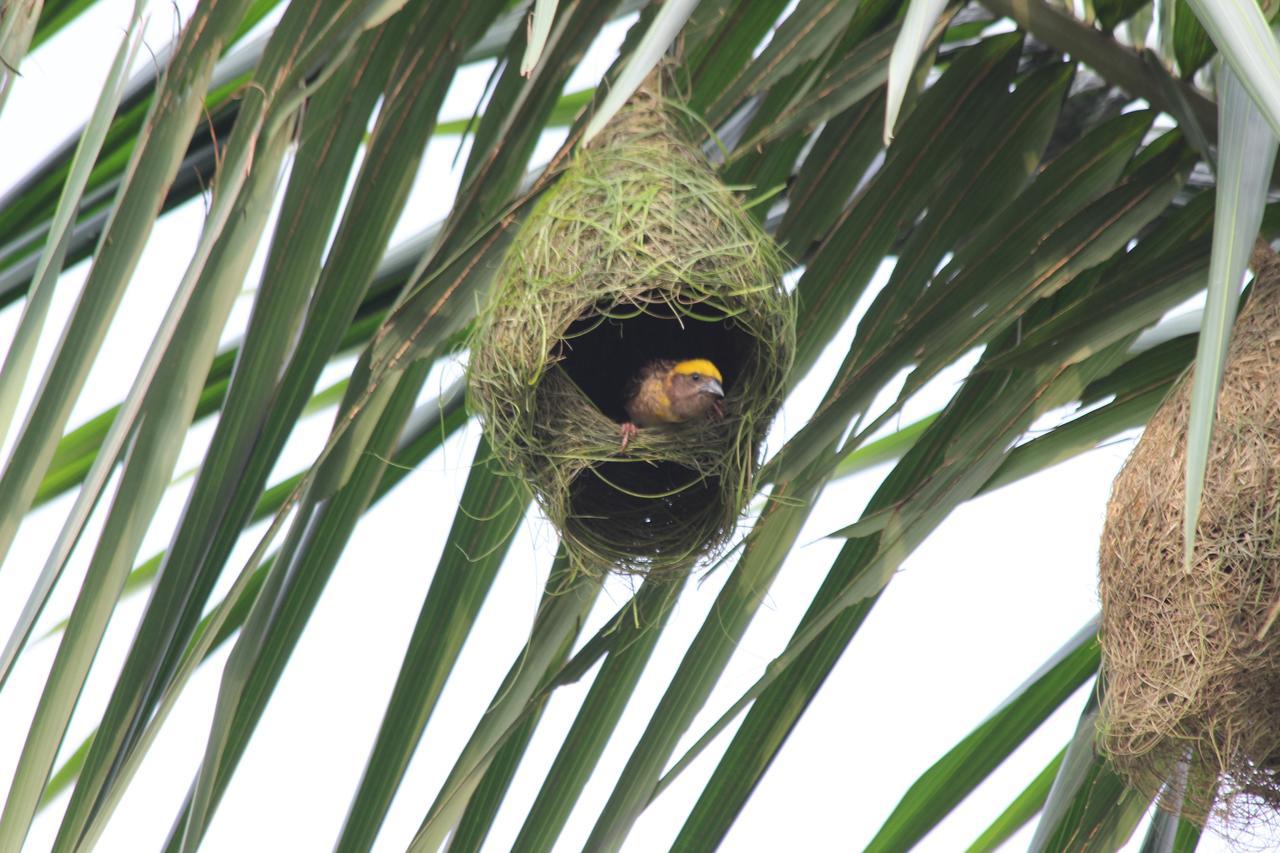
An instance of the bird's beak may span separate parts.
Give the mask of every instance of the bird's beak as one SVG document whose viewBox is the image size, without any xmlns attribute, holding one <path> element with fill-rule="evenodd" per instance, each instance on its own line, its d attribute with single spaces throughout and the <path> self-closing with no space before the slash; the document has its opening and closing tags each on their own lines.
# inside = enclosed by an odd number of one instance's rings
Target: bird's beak
<svg viewBox="0 0 1280 853">
<path fill-rule="evenodd" d="M 723 398 L 725 394 L 720 382 L 711 378 L 707 378 L 702 388 L 703 391 L 712 395 L 718 398 Z"/>
</svg>

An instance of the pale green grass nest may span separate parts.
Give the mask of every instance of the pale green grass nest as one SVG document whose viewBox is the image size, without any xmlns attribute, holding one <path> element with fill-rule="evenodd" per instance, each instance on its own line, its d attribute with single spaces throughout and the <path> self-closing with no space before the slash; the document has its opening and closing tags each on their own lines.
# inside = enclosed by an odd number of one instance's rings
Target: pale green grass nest
<svg viewBox="0 0 1280 853">
<path fill-rule="evenodd" d="M 681 573 L 724 546 L 753 490 L 762 442 L 781 400 L 794 348 L 794 309 L 780 282 L 784 261 L 770 239 L 713 172 L 700 151 L 683 138 L 664 100 L 644 89 L 590 145 L 579 152 L 530 213 L 503 262 L 493 300 L 483 309 L 472 344 L 470 387 L 472 404 L 483 420 L 492 450 L 508 470 L 522 478 L 559 532 L 576 569 L 584 572 Z M 619 449 L 626 382 L 651 358 L 709 358 L 721 368 L 726 391 L 725 418 L 663 430 L 643 429 L 625 452 Z"/>
</svg>

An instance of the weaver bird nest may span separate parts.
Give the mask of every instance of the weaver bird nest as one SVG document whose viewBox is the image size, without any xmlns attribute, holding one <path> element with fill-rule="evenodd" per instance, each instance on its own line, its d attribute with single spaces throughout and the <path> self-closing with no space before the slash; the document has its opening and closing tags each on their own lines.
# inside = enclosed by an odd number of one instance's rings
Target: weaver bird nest
<svg viewBox="0 0 1280 853">
<path fill-rule="evenodd" d="M 504 260 L 493 299 L 482 311 L 469 362 L 471 402 L 482 418 L 493 453 L 526 483 L 560 534 L 574 568 L 597 576 L 609 570 L 650 575 L 682 573 L 726 543 L 750 494 L 762 441 L 781 399 L 794 347 L 794 308 L 781 285 L 782 259 L 771 241 L 717 177 L 700 151 L 686 140 L 662 97 L 647 86 L 570 164 L 532 210 Z M 629 381 L 653 359 L 710 359 L 723 375 L 722 416 L 662 429 L 640 429 L 623 451 L 620 440 Z"/>
<path fill-rule="evenodd" d="M 1113 487 L 1100 553 L 1104 695 L 1099 724 L 1100 745 L 1117 771 L 1139 790 L 1160 798 L 1167 809 L 1185 803 L 1183 813 L 1234 832 L 1280 805 L 1280 625 L 1270 626 L 1280 602 L 1280 315 L 1280 260 L 1262 246 L 1254 253 L 1252 293 L 1235 326 L 1221 390 L 1190 571 L 1184 571 L 1183 516 L 1190 381 L 1186 376 L 1154 415 Z"/>
</svg>

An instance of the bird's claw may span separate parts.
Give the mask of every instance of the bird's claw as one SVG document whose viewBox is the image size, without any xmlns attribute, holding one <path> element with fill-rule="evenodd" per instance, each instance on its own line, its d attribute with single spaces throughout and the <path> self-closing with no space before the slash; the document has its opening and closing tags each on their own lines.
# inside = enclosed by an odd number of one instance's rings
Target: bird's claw
<svg viewBox="0 0 1280 853">
<path fill-rule="evenodd" d="M 638 429 L 634 423 L 629 422 L 621 424 L 620 430 L 621 440 L 620 450 L 624 451 L 628 448 L 629 443 L 638 433 Z"/>
</svg>

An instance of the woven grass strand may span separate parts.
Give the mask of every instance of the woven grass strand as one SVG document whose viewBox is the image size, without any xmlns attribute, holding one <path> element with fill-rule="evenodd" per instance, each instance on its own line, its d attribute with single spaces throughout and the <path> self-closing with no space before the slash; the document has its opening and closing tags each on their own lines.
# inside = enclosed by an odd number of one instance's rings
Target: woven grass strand
<svg viewBox="0 0 1280 853">
<path fill-rule="evenodd" d="M 1099 744 L 1115 769 L 1131 784 L 1171 808 L 1185 801 L 1184 815 L 1200 815 L 1221 832 L 1244 840 L 1260 820 L 1270 824 L 1280 803 L 1280 630 L 1261 631 L 1280 592 L 1280 259 L 1261 243 L 1251 259 L 1255 275 L 1251 296 L 1237 319 L 1221 388 L 1191 572 L 1183 571 L 1182 528 L 1190 384 L 1188 373 L 1152 418 L 1113 486 L 1100 552 L 1101 638 L 1105 692 L 1099 720 Z"/>
<path fill-rule="evenodd" d="M 782 259 L 772 242 L 712 171 L 701 152 L 683 138 L 672 110 L 653 85 L 641 90 L 589 147 L 579 151 L 556 184 L 538 202 L 504 260 L 493 300 L 482 308 L 469 366 L 471 404 L 482 418 L 493 450 L 508 471 L 522 478 L 560 534 L 575 569 L 595 576 L 611 571 L 650 574 L 679 574 L 718 551 L 729 537 L 752 489 L 761 443 L 780 402 L 794 347 L 794 308 L 781 285 Z M 606 415 L 565 368 L 576 349 L 592 334 L 623 334 L 639 317 L 677 324 L 676 333 L 713 329 L 736 340 L 736 363 L 725 369 L 724 418 L 668 430 L 642 429 L 625 452 L 620 450 L 618 419 Z M 618 375 L 607 380 L 620 388 L 630 377 Z"/>
</svg>

